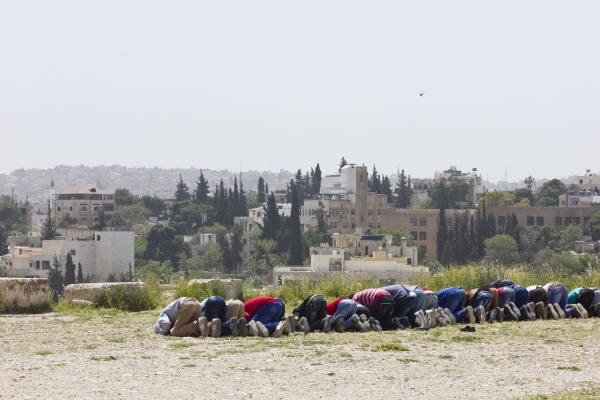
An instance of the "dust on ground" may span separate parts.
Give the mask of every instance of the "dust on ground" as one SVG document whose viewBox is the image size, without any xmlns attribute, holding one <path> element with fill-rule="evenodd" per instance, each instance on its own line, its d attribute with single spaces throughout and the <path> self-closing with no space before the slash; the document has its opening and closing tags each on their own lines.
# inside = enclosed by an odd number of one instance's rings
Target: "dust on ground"
<svg viewBox="0 0 600 400">
<path fill-rule="evenodd" d="M 476 325 L 477 333 L 462 333 L 458 325 L 424 331 L 396 331 L 377 333 L 312 333 L 306 336 L 299 334 L 279 339 L 268 338 L 173 338 L 154 334 L 152 328 L 159 312 L 121 313 L 113 310 L 72 315 L 57 314 L 0 316 L 0 398 L 86 399 L 129 398 L 202 399 L 239 398 L 314 399 L 318 398 L 350 399 L 363 398 L 521 398 L 533 394 L 570 393 L 600 382 L 600 319 L 545 321 Z"/>
</svg>

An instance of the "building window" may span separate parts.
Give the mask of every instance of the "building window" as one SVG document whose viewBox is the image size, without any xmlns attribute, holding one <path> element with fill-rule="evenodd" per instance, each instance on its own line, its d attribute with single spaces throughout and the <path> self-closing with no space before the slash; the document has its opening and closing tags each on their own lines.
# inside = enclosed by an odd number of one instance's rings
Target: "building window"
<svg viewBox="0 0 600 400">
<path fill-rule="evenodd" d="M 562 217 L 555 217 L 555 226 L 562 226 Z"/>
<path fill-rule="evenodd" d="M 377 216 L 380 216 L 381 214 L 381 210 L 379 209 L 377 209 Z"/>
<path fill-rule="evenodd" d="M 42 270 L 49 270 L 50 268 L 50 261 L 42 261 Z"/>
<path fill-rule="evenodd" d="M 528 216 L 527 219 L 527 226 L 533 226 L 534 224 L 534 217 L 532 216 Z"/>
<path fill-rule="evenodd" d="M 355 229 L 355 223 L 352 223 L 351 225 L 351 229 Z"/>
<path fill-rule="evenodd" d="M 368 210 L 368 216 L 372 216 L 373 214 L 372 210 Z"/>
<path fill-rule="evenodd" d="M 76 255 L 76 250 L 74 249 L 72 249 L 71 248 L 70 253 L 72 256 L 75 255 Z"/>
<path fill-rule="evenodd" d="M 364 195 L 364 188 L 361 188 L 361 193 L 359 194 Z"/>
<path fill-rule="evenodd" d="M 350 212 L 351 215 L 355 215 L 355 209 L 351 209 Z"/>
<path fill-rule="evenodd" d="M 61 211 L 61 207 L 59 205 L 57 208 L 57 211 Z"/>
<path fill-rule="evenodd" d="M 381 228 L 381 224 L 379 223 L 377 223 L 377 227 L 378 229 Z"/>
<path fill-rule="evenodd" d="M 360 181 L 361 183 L 364 182 L 364 175 L 360 175 Z"/>
<path fill-rule="evenodd" d="M 417 232 L 413 232 L 415 231 L 411 232 L 410 233 L 410 234 L 413 239 L 413 240 L 417 240 L 418 237 Z"/>
<path fill-rule="evenodd" d="M 360 206 L 361 209 L 364 208 L 364 201 L 361 201 Z"/>
<path fill-rule="evenodd" d="M 253 228 L 253 224 L 248 224 L 248 231 L 251 232 Z"/>
<path fill-rule="evenodd" d="M 98 217 L 94 217 L 93 220 L 94 224 L 95 223 L 99 222 L 99 218 Z"/>
<path fill-rule="evenodd" d="M 371 229 L 372 227 L 372 223 L 368 223 L 368 228 Z"/>
<path fill-rule="evenodd" d="M 420 246 L 420 250 L 421 249 L 423 254 L 426 255 L 427 255 L 427 246 Z"/>
<path fill-rule="evenodd" d="M 571 225 L 571 217 L 564 217 L 564 226 L 568 226 Z"/>
<path fill-rule="evenodd" d="M 331 224 L 331 228 L 336 229 L 337 227 L 337 222 L 332 222 Z"/>
<path fill-rule="evenodd" d="M 417 218 L 410 218 L 410 226 L 417 226 Z"/>
<path fill-rule="evenodd" d="M 101 236 L 99 235 L 97 235 L 96 238 L 97 241 L 101 241 Z"/>
<path fill-rule="evenodd" d="M 242 242 L 244 246 L 247 245 L 247 240 L 245 237 L 243 240 L 242 238 Z"/>
<path fill-rule="evenodd" d="M 349 227 L 349 223 L 347 222 L 343 222 L 343 228 L 346 229 Z"/>
<path fill-rule="evenodd" d="M 419 235 L 419 240 L 427 240 L 427 233 L 425 232 L 420 232 Z"/>
<path fill-rule="evenodd" d="M 87 206 L 81 206 L 81 210 L 82 212 L 86 212 L 87 210 Z"/>
<path fill-rule="evenodd" d="M 81 223 L 87 223 L 87 217 L 81 217 L 80 220 Z"/>
<path fill-rule="evenodd" d="M 40 261 L 35 261 L 35 267 L 38 271 L 40 268 Z"/>
<path fill-rule="evenodd" d="M 536 220 L 536 224 L 539 226 L 544 226 L 544 217 L 537 217 Z"/>
<path fill-rule="evenodd" d="M 425 218 L 420 218 L 419 224 L 421 225 L 419 226 L 426 226 L 427 219 Z"/>
<path fill-rule="evenodd" d="M 364 222 L 364 218 L 362 213 L 360 216 L 360 222 Z"/>
<path fill-rule="evenodd" d="M 69 208 L 69 211 L 73 211 L 73 207 L 71 205 Z"/>
</svg>

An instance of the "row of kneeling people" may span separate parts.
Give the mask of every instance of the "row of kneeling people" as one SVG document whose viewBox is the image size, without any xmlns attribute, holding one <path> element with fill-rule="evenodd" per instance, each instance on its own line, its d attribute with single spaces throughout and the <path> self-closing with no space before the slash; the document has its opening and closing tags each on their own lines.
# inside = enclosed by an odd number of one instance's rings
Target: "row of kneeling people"
<svg viewBox="0 0 600 400">
<path fill-rule="evenodd" d="M 459 323 L 478 323 L 544 319 L 583 318 L 600 315 L 600 289 L 579 287 L 569 292 L 563 283 L 551 282 L 545 285 L 524 287 L 503 278 L 492 283 L 466 292 L 459 285 L 435 292 L 416 286 L 392 285 L 380 288 L 367 289 L 327 303 L 323 296 L 315 294 L 308 297 L 286 317 L 285 303 L 277 297 L 261 296 L 250 299 L 245 302 L 235 299 L 225 300 L 217 295 L 200 302 L 193 298 L 182 297 L 169 304 L 161 313 L 154 327 L 155 332 L 163 335 L 217 337 L 224 335 L 239 336 L 281 337 L 281 335 L 299 332 L 306 334 L 312 331 L 331 332 L 356 331 L 360 332 L 418 328 L 425 329 Z"/>
</svg>

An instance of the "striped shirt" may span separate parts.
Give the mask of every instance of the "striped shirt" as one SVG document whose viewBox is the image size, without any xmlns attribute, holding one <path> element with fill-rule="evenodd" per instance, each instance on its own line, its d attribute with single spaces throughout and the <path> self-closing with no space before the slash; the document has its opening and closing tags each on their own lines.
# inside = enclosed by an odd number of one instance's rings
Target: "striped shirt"
<svg viewBox="0 0 600 400">
<path fill-rule="evenodd" d="M 357 293 L 355 293 L 352 299 L 356 302 L 363 305 L 369 309 L 383 296 L 386 295 L 390 296 L 390 293 L 388 291 L 378 288 L 372 289 L 367 289 Z"/>
</svg>

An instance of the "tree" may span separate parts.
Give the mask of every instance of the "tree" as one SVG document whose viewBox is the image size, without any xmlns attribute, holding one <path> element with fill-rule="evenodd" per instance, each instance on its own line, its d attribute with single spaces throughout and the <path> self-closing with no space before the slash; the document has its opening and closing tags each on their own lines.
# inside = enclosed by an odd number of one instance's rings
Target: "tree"
<svg viewBox="0 0 600 400">
<path fill-rule="evenodd" d="M 243 250 L 242 237 L 244 228 L 242 224 L 238 223 L 233 226 L 232 233 L 230 239 L 231 258 L 232 264 L 232 270 L 239 266 L 243 261 L 243 255 L 242 257 Z"/>
<path fill-rule="evenodd" d="M 531 207 L 530 200 L 526 198 L 523 198 L 522 200 L 517 203 L 513 205 L 517 207 Z"/>
<path fill-rule="evenodd" d="M 403 169 L 400 174 L 397 182 L 395 187 L 396 203 L 396 208 L 401 208 L 405 209 L 410 207 L 412 195 L 413 190 L 409 187 L 407 179 Z"/>
<path fill-rule="evenodd" d="M 311 182 L 312 190 L 313 195 L 317 196 L 320 194 L 320 190 L 322 178 L 322 174 L 319 163 L 317 163 L 317 164 L 314 171 Z"/>
<path fill-rule="evenodd" d="M 174 269 L 172 264 L 170 260 L 162 262 L 152 260 L 142 266 L 136 267 L 135 277 L 141 279 L 146 279 L 148 276 L 153 275 L 157 278 L 163 280 L 168 280 L 170 276 L 174 273 Z"/>
<path fill-rule="evenodd" d="M 186 250 L 184 244 L 182 236 L 177 236 L 174 228 L 170 226 L 158 225 L 154 225 L 150 229 L 146 237 L 146 247 L 143 254 L 143 259 L 157 261 L 161 263 L 170 260 L 175 270 L 178 270 L 179 259 L 177 258 L 177 254 Z"/>
<path fill-rule="evenodd" d="M 218 230 L 216 237 L 216 241 L 220 248 L 222 252 L 222 261 L 225 271 L 231 271 L 233 268 L 233 262 L 231 254 L 231 247 L 228 239 L 227 238 L 227 233 L 225 227 Z"/>
<path fill-rule="evenodd" d="M 373 164 L 373 168 L 368 184 L 368 190 L 371 192 L 375 192 L 379 194 L 382 193 L 382 187 L 380 175 L 376 169 L 375 164 Z"/>
<path fill-rule="evenodd" d="M 182 176 L 180 173 L 180 178 L 176 185 L 175 200 L 176 201 L 190 200 L 190 197 L 189 188 L 182 178 Z"/>
<path fill-rule="evenodd" d="M 485 254 L 484 261 L 493 264 L 507 266 L 511 266 L 519 262 L 519 254 L 518 252 L 517 243 L 514 238 L 508 235 L 501 234 L 485 240 Z"/>
<path fill-rule="evenodd" d="M 373 235 L 392 235 L 393 237 L 392 242 L 392 246 L 401 246 L 401 239 L 404 237 L 407 241 L 407 246 L 415 246 L 414 240 L 411 236 L 406 234 L 402 229 L 382 228 L 376 228 L 371 231 Z"/>
<path fill-rule="evenodd" d="M 77 283 L 84 283 L 84 281 L 82 269 L 81 263 L 78 262 L 77 280 Z"/>
<path fill-rule="evenodd" d="M 196 183 L 196 187 L 193 193 L 193 199 L 195 204 L 210 204 L 210 200 L 209 196 L 210 192 L 208 181 L 204 177 L 202 172 L 200 169 L 200 175 Z"/>
<path fill-rule="evenodd" d="M 559 196 L 566 193 L 566 187 L 559 179 L 553 179 L 543 184 L 536 192 L 535 197 L 537 206 L 558 206 Z"/>
<path fill-rule="evenodd" d="M 501 206 L 506 207 L 514 205 L 514 196 L 512 193 L 495 190 L 490 191 L 486 191 L 483 197 L 484 201 L 487 206 Z"/>
<path fill-rule="evenodd" d="M 263 206 L 264 214 L 262 224 L 258 222 L 258 225 L 261 230 L 263 239 L 277 240 L 277 233 L 281 226 L 281 218 L 274 198 L 274 194 L 270 194 L 268 197 L 267 205 Z"/>
<path fill-rule="evenodd" d="M 55 254 L 53 259 L 52 266 L 48 272 L 48 283 L 53 295 L 53 300 L 56 304 L 62 296 L 64 291 L 63 278 L 61 269 L 62 265 Z"/>
<path fill-rule="evenodd" d="M 447 197 L 446 190 L 445 181 L 443 178 L 440 182 L 439 188 L 437 192 L 437 199 L 434 199 L 439 206 L 439 216 L 438 229 L 436 234 L 436 238 L 437 254 L 438 259 L 442 264 L 447 265 L 442 262 L 442 256 L 444 251 L 444 247 L 448 238 L 447 223 L 446 224 L 445 210 L 447 202 Z M 449 262 L 447 258 L 445 260 Z"/>
<path fill-rule="evenodd" d="M 521 202 L 525 199 L 528 199 L 531 206 L 535 206 L 535 196 L 531 190 L 527 188 L 522 188 L 516 190 L 512 192 L 514 195 L 514 203 L 517 204 Z"/>
<path fill-rule="evenodd" d="M 247 204 L 246 193 L 243 188 L 243 183 L 241 177 L 240 178 L 239 201 L 239 216 L 247 216 L 248 208 Z"/>
<path fill-rule="evenodd" d="M 67 253 L 67 257 L 65 267 L 64 285 L 67 286 L 71 284 L 75 284 L 76 282 L 75 271 L 75 264 L 74 264 L 70 253 Z"/>
<path fill-rule="evenodd" d="M 348 164 L 344 157 L 342 157 L 339 164 L 339 168 L 338 172 L 341 173 L 341 169 Z"/>
<path fill-rule="evenodd" d="M 104 228 L 108 226 L 106 216 L 104 212 L 103 207 L 100 207 L 98 211 L 98 222 L 92 225 L 91 229 L 100 231 Z"/>
<path fill-rule="evenodd" d="M 45 220 L 43 224 L 42 229 L 41 240 L 53 240 L 56 234 L 56 231 L 54 225 L 54 221 L 52 218 L 52 210 L 50 206 L 50 200 L 47 201 L 47 212 Z"/>
<path fill-rule="evenodd" d="M 128 189 L 124 188 L 119 188 L 115 190 L 114 197 L 115 204 L 118 206 L 130 205 L 138 203 L 141 199 L 139 197 L 132 194 Z"/>
<path fill-rule="evenodd" d="M 600 240 L 600 212 L 597 212 L 589 219 L 585 226 L 586 232 L 590 235 L 591 235 L 593 240 L 596 241 Z"/>
<path fill-rule="evenodd" d="M 218 194 L 216 198 L 217 203 L 216 210 L 216 219 L 218 223 L 224 226 L 229 226 L 228 213 L 228 202 L 227 193 L 224 187 L 223 179 L 221 179 L 218 188 Z"/>
<path fill-rule="evenodd" d="M 391 183 L 388 176 L 384 175 L 383 176 L 381 182 L 382 190 L 382 194 L 385 194 L 387 197 L 387 203 L 394 203 L 393 194 L 391 187 Z"/>
<path fill-rule="evenodd" d="M 117 212 L 115 212 L 115 213 L 109 221 L 107 226 L 114 227 L 125 227 L 130 226 L 127 222 L 121 215 L 121 213 Z"/>
<path fill-rule="evenodd" d="M 320 206 L 316 209 L 314 213 L 317 220 L 317 229 L 319 232 L 326 233 L 328 230 L 328 225 L 327 220 L 328 222 L 329 215 L 325 209 L 324 205 L 320 200 L 317 205 Z"/>
<path fill-rule="evenodd" d="M 439 261 L 443 266 L 447 266 L 451 264 L 455 261 L 453 251 L 453 247 L 451 243 L 448 240 L 444 243 L 441 255 L 439 257 Z"/>
<path fill-rule="evenodd" d="M 148 221 L 148 217 L 153 213 L 151 211 L 140 203 L 136 204 L 123 206 L 117 206 L 114 214 L 109 223 L 110 226 L 127 226 L 131 227 L 140 224 L 144 224 Z"/>
<path fill-rule="evenodd" d="M 261 204 L 265 203 L 265 187 L 264 180 L 262 176 L 260 176 L 258 181 L 257 192 L 257 201 L 260 205 Z"/>
<path fill-rule="evenodd" d="M 155 196 L 153 197 L 147 196 L 143 196 L 142 199 L 144 206 L 150 211 L 150 215 L 158 218 L 166 211 L 167 207 L 163 200 Z"/>
<path fill-rule="evenodd" d="M 132 264 L 133 263 L 129 262 L 128 275 L 128 281 L 133 283 L 134 275 Z"/>
<path fill-rule="evenodd" d="M 234 183 L 233 196 L 231 200 L 232 208 L 231 218 L 233 224 L 233 218 L 236 216 L 240 216 L 240 203 L 238 187 L 237 182 L 237 177 L 234 178 Z"/>
<path fill-rule="evenodd" d="M 290 221 L 291 225 L 290 240 L 290 247 L 289 249 L 290 255 L 288 263 L 291 265 L 302 265 L 303 263 L 304 257 L 302 249 L 302 238 L 300 226 L 300 214 L 299 216 L 300 207 L 298 197 L 298 193 L 295 184 L 292 183 L 291 187 L 292 193 L 292 199 Z"/>
<path fill-rule="evenodd" d="M 263 262 L 266 268 L 271 268 L 272 266 L 273 253 L 275 249 L 277 244 L 274 240 L 270 240 L 262 239 L 257 243 L 257 247 L 262 255 L 260 256 L 259 261 Z"/>
<path fill-rule="evenodd" d="M 532 187 L 532 186 L 535 182 L 535 180 L 531 175 L 524 179 L 524 182 L 527 187 L 527 190 L 531 191 Z"/>
</svg>

